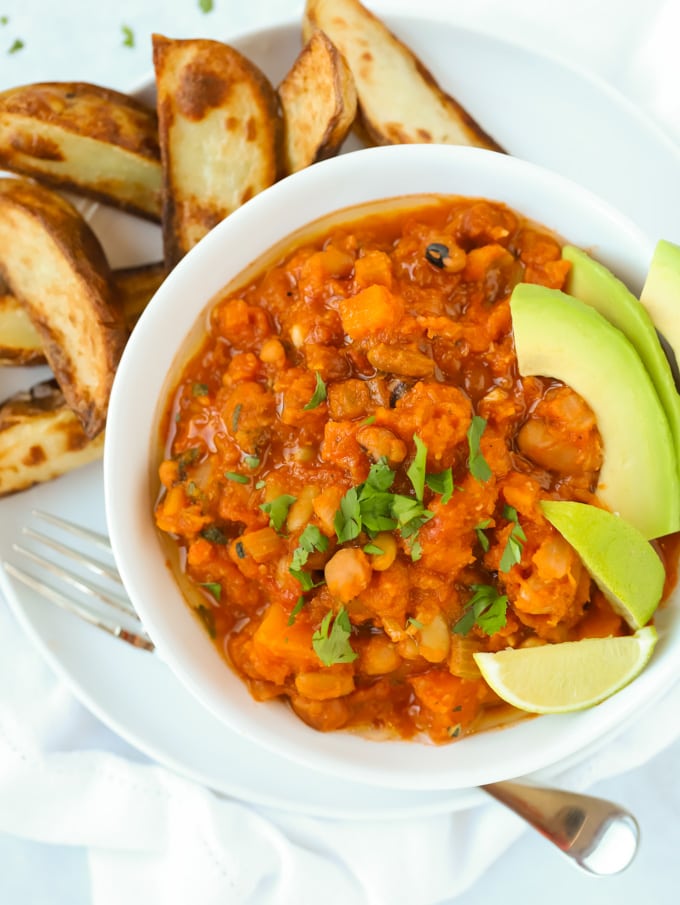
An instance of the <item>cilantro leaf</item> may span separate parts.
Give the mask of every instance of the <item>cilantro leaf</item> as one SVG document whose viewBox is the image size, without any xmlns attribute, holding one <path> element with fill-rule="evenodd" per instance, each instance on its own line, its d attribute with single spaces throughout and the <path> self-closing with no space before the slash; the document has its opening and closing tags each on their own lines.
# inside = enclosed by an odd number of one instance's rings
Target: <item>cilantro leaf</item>
<svg viewBox="0 0 680 905">
<path fill-rule="evenodd" d="M 206 588 L 219 603 L 221 596 L 222 588 L 220 583 L 216 582 L 204 582 L 199 586 Z"/>
<path fill-rule="evenodd" d="M 260 466 L 260 460 L 259 456 L 253 455 L 246 455 L 244 461 L 248 468 L 255 469 Z"/>
<path fill-rule="evenodd" d="M 477 524 L 474 528 L 475 533 L 476 532 L 478 541 L 484 552 L 488 552 L 490 545 L 489 540 L 484 532 L 491 524 L 492 520 L 490 519 L 484 519 Z"/>
<path fill-rule="evenodd" d="M 340 507 L 336 512 L 334 519 L 334 526 L 338 540 L 341 543 L 354 539 L 360 534 L 361 528 L 361 515 L 357 488 L 350 488 L 344 495 L 340 501 Z"/>
<path fill-rule="evenodd" d="M 383 555 L 385 551 L 380 547 L 376 544 L 372 543 L 367 543 L 363 548 L 363 552 L 367 554 L 376 555 Z"/>
<path fill-rule="evenodd" d="M 283 494 L 270 501 L 260 504 L 260 508 L 270 516 L 270 526 L 274 528 L 277 532 L 280 532 L 287 517 L 290 506 L 296 501 L 296 497 L 287 494 Z"/>
<path fill-rule="evenodd" d="M 315 551 L 324 552 L 328 549 L 329 539 L 315 526 L 309 523 L 300 535 L 297 548 L 294 550 L 290 568 L 292 574 L 299 572 L 306 563 L 310 554 Z"/>
<path fill-rule="evenodd" d="M 353 661 L 357 658 L 357 654 L 352 648 L 349 642 L 351 634 L 351 625 L 347 611 L 342 607 L 333 620 L 333 611 L 329 610 L 323 619 L 319 628 L 312 637 L 312 645 L 315 652 L 325 666 L 330 666 L 336 663 L 348 663 Z"/>
<path fill-rule="evenodd" d="M 523 549 L 523 544 L 526 540 L 526 536 L 524 531 L 519 523 L 516 509 L 512 506 L 506 505 L 503 510 L 503 515 L 514 524 L 505 546 L 499 566 L 500 572 L 508 572 L 513 566 L 521 561 Z"/>
<path fill-rule="evenodd" d="M 425 483 L 433 492 L 441 494 L 441 502 L 444 506 L 449 502 L 453 494 L 454 488 L 452 469 L 450 467 L 442 472 L 425 475 Z"/>
<path fill-rule="evenodd" d="M 212 0 L 198 0 L 199 7 L 203 13 L 208 13 L 212 11 L 214 5 Z"/>
<path fill-rule="evenodd" d="M 123 45 L 131 48 L 135 46 L 135 38 L 133 29 L 126 25 L 122 25 L 121 28 L 123 35 Z"/>
<path fill-rule="evenodd" d="M 427 445 L 414 433 L 413 438 L 416 448 L 416 454 L 407 472 L 409 478 L 413 487 L 418 500 L 422 501 L 423 497 L 426 475 Z"/>
<path fill-rule="evenodd" d="M 487 635 L 491 635 L 500 630 L 506 623 L 506 615 L 508 600 L 507 595 L 499 595 L 493 586 L 477 584 L 471 586 L 473 594 L 467 605 L 465 612 L 453 627 L 454 633 L 466 635 L 476 623 Z"/>
<path fill-rule="evenodd" d="M 385 458 L 381 458 L 379 461 L 371 465 L 367 479 L 364 486 L 376 492 L 384 492 L 389 490 L 394 482 L 395 478 L 395 474 L 389 467 Z"/>
<path fill-rule="evenodd" d="M 319 372 L 316 370 L 316 386 L 311 399 L 303 408 L 305 411 L 313 409 L 319 406 L 327 397 L 327 393 L 326 386 Z"/>
<path fill-rule="evenodd" d="M 297 601 L 291 613 L 287 622 L 287 626 L 291 626 L 296 622 L 296 617 L 302 609 L 305 603 L 305 598 L 302 596 L 300 596 Z"/>
<path fill-rule="evenodd" d="M 237 483 L 244 484 L 248 484 L 250 480 L 247 476 L 235 472 L 229 471 L 225 471 L 224 476 L 229 480 Z"/>
<path fill-rule="evenodd" d="M 468 465 L 469 471 L 475 479 L 481 482 L 487 481 L 491 477 L 492 472 L 480 449 L 480 440 L 487 423 L 486 419 L 480 416 L 474 415 L 467 433 L 469 450 Z"/>
</svg>

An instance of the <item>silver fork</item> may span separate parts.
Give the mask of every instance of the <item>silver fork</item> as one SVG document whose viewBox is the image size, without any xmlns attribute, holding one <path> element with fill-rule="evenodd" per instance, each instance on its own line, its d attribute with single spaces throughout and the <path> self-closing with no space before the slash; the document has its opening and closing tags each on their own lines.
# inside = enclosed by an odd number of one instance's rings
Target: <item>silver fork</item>
<svg viewBox="0 0 680 905">
<path fill-rule="evenodd" d="M 146 651 L 153 651 L 154 647 L 128 599 L 114 564 L 111 546 L 106 536 L 45 512 L 35 510 L 31 513 L 36 521 L 50 527 L 52 534 L 25 525 L 21 533 L 29 546 L 13 543 L 12 548 L 26 563 L 26 570 L 6 561 L 2 564 L 7 573 L 50 601 L 112 635 Z M 480 787 L 538 831 L 575 864 L 587 873 L 604 876 L 617 873 L 626 868 L 634 858 L 638 846 L 639 828 L 633 816 L 620 806 L 596 797 L 522 782 L 504 781 Z M 48 573 L 69 589 L 67 595 L 35 573 Z M 107 563 L 92 557 L 92 546 L 105 555 Z M 65 568 L 60 559 L 74 564 L 76 571 Z M 122 618 L 112 617 L 113 611 Z"/>
<path fill-rule="evenodd" d="M 11 547 L 24 561 L 25 569 L 6 561 L 2 564 L 7 573 L 56 605 L 137 648 L 153 652 L 154 647 L 126 594 L 114 564 L 111 546 L 106 536 L 46 512 L 33 510 L 31 514 L 41 526 L 41 530 L 28 526 L 23 527 L 21 533 L 27 545 L 15 543 Z M 93 547 L 100 553 L 105 555 L 106 561 L 93 557 L 90 551 Z M 57 586 L 44 580 L 45 572 L 57 579 Z M 46 533 L 42 524 L 51 527 L 51 533 Z M 68 590 L 68 595 L 61 590 L 65 585 Z M 65 561 L 72 567 L 67 569 Z"/>
</svg>

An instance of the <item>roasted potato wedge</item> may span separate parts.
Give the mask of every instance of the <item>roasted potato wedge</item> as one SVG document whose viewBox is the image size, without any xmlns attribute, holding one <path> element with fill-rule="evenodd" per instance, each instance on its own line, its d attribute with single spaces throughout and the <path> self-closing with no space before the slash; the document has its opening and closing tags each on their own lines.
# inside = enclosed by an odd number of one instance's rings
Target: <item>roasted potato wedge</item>
<svg viewBox="0 0 680 905">
<path fill-rule="evenodd" d="M 503 150 L 455 99 L 445 93 L 419 59 L 374 15 L 357 0 L 307 0 L 303 20 L 303 35 L 307 40 L 315 29 L 322 29 L 345 58 L 354 76 L 358 96 L 360 121 L 369 138 L 377 144 L 424 143 L 428 142 L 470 145 L 499 151 Z"/>
<path fill-rule="evenodd" d="M 45 359 L 41 336 L 33 325 L 27 310 L 20 301 L 8 293 L 0 293 L 0 365 L 24 365 L 44 363 Z M 145 307 L 160 285 L 165 275 L 165 268 L 162 262 L 119 269 L 112 272 L 115 296 L 122 307 L 126 326 L 131 331 Z"/>
<path fill-rule="evenodd" d="M 45 359 L 41 338 L 23 305 L 13 295 L 8 294 L 0 294 L 0 365 L 24 365 L 44 363 Z"/>
<path fill-rule="evenodd" d="M 156 112 L 125 94 L 87 83 L 73 82 L 53 82 L 24 85 L 0 93 L 0 165 L 14 172 L 37 177 L 45 183 L 87 195 L 154 220 L 160 219 L 162 178 Z"/>
<path fill-rule="evenodd" d="M 0 272 L 11 292 L 25 307 L 42 340 L 45 356 L 69 404 L 79 417 L 87 436 L 93 437 L 103 429 L 113 377 L 128 334 L 120 307 L 116 302 L 110 270 L 102 249 L 92 230 L 72 205 L 50 190 L 24 179 L 0 178 Z"/>
<path fill-rule="evenodd" d="M 104 443 L 104 434 L 89 440 L 78 419 L 66 402 L 63 394 L 55 380 L 39 383 L 29 391 L 16 394 L 0 405 L 0 496 L 27 489 L 35 484 L 47 481 L 101 457 Z"/>
<path fill-rule="evenodd" d="M 345 60 L 327 36 L 321 31 L 315 31 L 278 87 L 284 117 L 284 153 L 286 173 L 292 173 L 336 154 L 353 125 L 357 108 L 356 90 L 353 77 Z"/>
<path fill-rule="evenodd" d="M 220 42 L 202 39 L 176 40 L 153 35 L 153 57 L 156 77 L 159 131 L 164 178 L 163 238 L 166 267 L 170 268 L 221 220 L 251 197 L 276 181 L 281 172 L 282 121 L 277 93 L 262 72 L 234 49 Z"/>
</svg>

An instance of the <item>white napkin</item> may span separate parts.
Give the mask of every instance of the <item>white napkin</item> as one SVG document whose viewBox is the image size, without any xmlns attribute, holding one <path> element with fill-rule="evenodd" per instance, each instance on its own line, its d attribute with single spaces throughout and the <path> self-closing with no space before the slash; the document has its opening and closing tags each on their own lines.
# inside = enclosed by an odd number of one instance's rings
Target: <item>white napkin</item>
<svg viewBox="0 0 680 905">
<path fill-rule="evenodd" d="M 93 905 L 144 905 L 148 903 L 216 905 L 336 905 L 433 905 L 463 892 L 521 835 L 525 825 L 496 803 L 454 813 L 402 821 L 319 820 L 256 807 L 224 798 L 149 762 L 111 734 L 75 700 L 32 649 L 0 599 L 0 832 L 43 842 L 87 847 Z M 680 27 L 680 7 L 672 0 L 626 6 L 624 15 L 619 0 L 574 0 L 558 6 L 538 0 L 478 0 L 474 3 L 451 3 L 449 11 L 460 22 L 578 61 L 612 81 L 680 140 L 680 61 L 675 38 Z M 555 779 L 555 784 L 578 790 L 642 764 L 679 736 L 680 684 L 595 755 Z M 444 15 L 443 4 L 420 1 L 423 14 Z M 393 0 L 394 10 L 413 8 L 409 0 Z M 270 3 L 279 13 L 287 4 Z"/>
</svg>

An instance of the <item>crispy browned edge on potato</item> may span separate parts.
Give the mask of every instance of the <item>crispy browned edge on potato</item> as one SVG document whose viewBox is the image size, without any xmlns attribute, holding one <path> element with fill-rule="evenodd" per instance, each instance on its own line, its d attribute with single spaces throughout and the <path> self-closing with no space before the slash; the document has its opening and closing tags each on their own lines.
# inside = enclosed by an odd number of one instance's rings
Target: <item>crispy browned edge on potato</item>
<svg viewBox="0 0 680 905">
<path fill-rule="evenodd" d="M 130 96 L 101 86 L 80 82 L 47 82 L 19 86 L 0 93 L 0 165 L 14 172 L 39 178 L 44 183 L 63 189 L 69 189 L 154 220 L 160 220 L 162 179 L 156 112 Z"/>
<path fill-rule="evenodd" d="M 278 88 L 284 118 L 284 151 L 286 173 L 293 173 L 321 160 L 335 155 L 352 127 L 357 112 L 357 96 L 353 76 L 344 58 L 324 32 L 315 30 Z"/>
<path fill-rule="evenodd" d="M 45 364 L 45 358 L 41 336 L 35 328 L 24 305 L 0 286 L 0 366 L 16 365 Z M 164 262 L 151 263 L 113 270 L 112 274 L 115 296 L 122 308 L 128 331 L 132 330 L 142 312 L 166 276 Z"/>
<path fill-rule="evenodd" d="M 316 28 L 323 30 L 344 56 L 355 79 L 359 103 L 359 119 L 369 139 L 378 144 L 419 143 L 431 142 L 470 145 L 498 151 L 504 150 L 454 98 L 445 93 L 418 57 L 388 29 L 382 21 L 356 0 L 306 0 L 303 22 L 303 36 L 307 40 Z"/>
<path fill-rule="evenodd" d="M 256 66 L 227 44 L 207 39 L 176 40 L 157 34 L 152 37 L 157 93 L 157 105 L 164 188 L 162 224 L 166 266 L 169 270 L 214 226 L 251 197 L 275 182 L 282 172 L 282 120 L 277 94 L 267 78 Z"/>
<path fill-rule="evenodd" d="M 36 484 L 47 481 L 101 457 L 104 443 L 103 433 L 92 439 L 87 437 L 78 419 L 67 403 L 55 380 L 49 380 L 38 384 L 28 391 L 18 393 L 0 404 L 0 496 L 24 490 Z"/>
<path fill-rule="evenodd" d="M 0 178 L 0 272 L 12 293 L 25 307 L 42 340 L 45 356 L 70 406 L 78 416 L 87 435 L 92 438 L 103 429 L 115 370 L 128 335 L 121 308 L 116 301 L 110 269 L 103 251 L 93 231 L 73 206 L 51 190 L 25 179 Z"/>
</svg>

